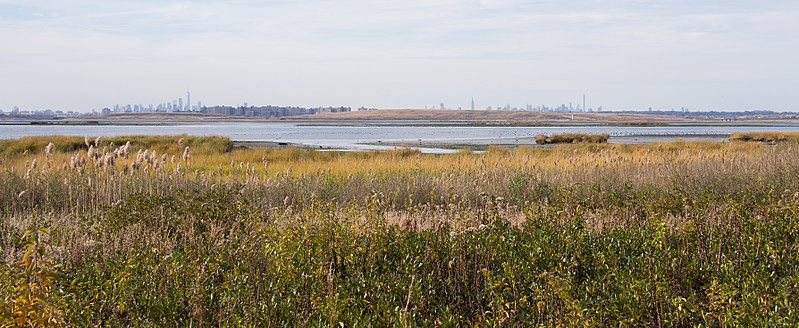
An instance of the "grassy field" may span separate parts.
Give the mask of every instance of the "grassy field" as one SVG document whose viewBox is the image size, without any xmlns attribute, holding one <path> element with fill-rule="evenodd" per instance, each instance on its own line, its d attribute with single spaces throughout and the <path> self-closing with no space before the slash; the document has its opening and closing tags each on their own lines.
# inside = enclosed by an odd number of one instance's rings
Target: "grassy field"
<svg viewBox="0 0 799 328">
<path fill-rule="evenodd" d="M 111 139 L 40 137 L 0 141 L 0 296 L 2 325 L 139 326 L 239 325 L 246 326 L 675 326 L 699 325 L 796 326 L 799 322 L 799 147 L 796 143 L 706 142 L 675 142 L 644 145 L 566 144 L 550 147 L 489 148 L 485 153 L 423 154 L 409 149 L 381 152 L 321 152 L 304 149 L 237 149 L 225 138 L 174 137 L 122 137 Z"/>
</svg>

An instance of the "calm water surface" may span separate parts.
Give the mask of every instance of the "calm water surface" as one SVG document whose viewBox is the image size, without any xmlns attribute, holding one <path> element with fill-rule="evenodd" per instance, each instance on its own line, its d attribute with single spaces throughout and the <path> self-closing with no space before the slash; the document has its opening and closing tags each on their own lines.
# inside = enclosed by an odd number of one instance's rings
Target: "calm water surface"
<svg viewBox="0 0 799 328">
<path fill-rule="evenodd" d="M 400 126 L 367 124 L 327 125 L 308 125 L 292 122 L 235 122 L 223 123 L 210 123 L 160 125 L 66 126 L 40 125 L 0 125 L 0 139 L 6 139 L 38 135 L 110 136 L 127 135 L 172 135 L 183 134 L 207 136 L 215 135 L 228 137 L 235 141 L 256 141 L 281 142 L 318 147 L 351 150 L 393 148 L 389 146 L 374 145 L 381 143 L 406 143 L 410 145 L 451 144 L 470 144 L 474 145 L 530 143 L 536 134 L 551 134 L 571 132 L 588 133 L 608 133 L 611 137 L 610 142 L 630 143 L 647 142 L 680 138 L 699 139 L 723 139 L 736 132 L 783 131 L 799 131 L 799 124 L 791 123 L 726 125 L 722 124 L 680 125 L 649 127 L 633 126 L 629 127 L 577 125 L 530 127 L 420 126 Z M 422 149 L 426 151 L 441 151 L 434 149 Z"/>
</svg>

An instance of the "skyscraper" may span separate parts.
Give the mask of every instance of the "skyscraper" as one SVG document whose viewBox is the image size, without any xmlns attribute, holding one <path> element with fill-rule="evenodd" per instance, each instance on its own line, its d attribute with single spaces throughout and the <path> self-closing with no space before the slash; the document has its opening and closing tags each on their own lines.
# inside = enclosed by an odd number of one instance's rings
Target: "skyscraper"
<svg viewBox="0 0 799 328">
<path fill-rule="evenodd" d="M 587 111 L 586 104 L 586 97 L 587 96 L 583 95 L 583 106 L 582 108 L 585 113 Z"/>
<path fill-rule="evenodd" d="M 471 110 L 475 110 L 475 104 L 473 96 L 471 99 Z"/>
<path fill-rule="evenodd" d="M 191 95 L 190 91 L 187 91 L 187 98 L 186 111 L 190 111 L 192 110 L 191 105 Z"/>
</svg>

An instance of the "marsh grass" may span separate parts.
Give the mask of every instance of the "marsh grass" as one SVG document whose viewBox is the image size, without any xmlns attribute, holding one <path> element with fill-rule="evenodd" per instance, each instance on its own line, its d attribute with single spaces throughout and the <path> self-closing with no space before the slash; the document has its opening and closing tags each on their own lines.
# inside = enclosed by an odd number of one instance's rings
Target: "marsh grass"
<svg viewBox="0 0 799 328">
<path fill-rule="evenodd" d="M 549 136 L 545 135 L 536 135 L 535 140 L 537 144 L 561 144 L 565 143 L 569 144 L 576 143 L 607 143 L 609 136 L 608 134 L 594 134 L 572 133 L 563 133 L 559 134 L 553 134 Z"/>
<path fill-rule="evenodd" d="M 321 152 L 304 149 L 233 149 L 225 139 L 180 136 L 152 138 L 124 137 L 110 139 L 46 137 L 2 142 L 4 164 L 0 177 L 0 245 L 3 261 L 0 270 L 0 296 L 6 306 L 15 298 L 30 230 L 49 227 L 47 243 L 37 247 L 49 262 L 45 308 L 69 325 L 151 326 L 200 325 L 295 326 L 325 325 L 394 326 L 483 325 L 489 326 L 662 325 L 797 325 L 795 300 L 799 297 L 799 148 L 792 144 L 677 142 L 643 145 L 565 144 L 550 148 L 489 148 L 485 153 L 423 154 L 408 148 L 385 152 Z M 73 151 L 60 151 L 64 140 L 77 143 Z M 130 142 L 127 156 L 117 150 Z"/>
<path fill-rule="evenodd" d="M 54 143 L 54 152 L 69 153 L 81 150 L 87 150 L 92 144 L 96 148 L 100 148 L 94 141 L 100 141 L 106 145 L 115 144 L 119 147 L 130 141 L 136 147 L 151 149 L 161 152 L 181 148 L 177 143 L 181 138 L 186 139 L 185 144 L 204 153 L 223 153 L 229 151 L 233 148 L 233 144 L 229 139 L 221 137 L 190 137 L 186 135 L 179 136 L 124 136 L 120 137 L 98 138 L 90 141 L 88 137 L 56 136 L 42 136 L 22 137 L 18 139 L 0 139 L 0 155 L 7 157 L 14 157 L 24 154 L 33 155 L 43 152 L 47 147 L 49 143 Z"/>
<path fill-rule="evenodd" d="M 799 133 L 795 132 L 750 132 L 748 133 L 735 133 L 731 135 L 730 140 L 733 141 L 756 142 L 776 143 L 779 142 L 799 142 Z"/>
</svg>

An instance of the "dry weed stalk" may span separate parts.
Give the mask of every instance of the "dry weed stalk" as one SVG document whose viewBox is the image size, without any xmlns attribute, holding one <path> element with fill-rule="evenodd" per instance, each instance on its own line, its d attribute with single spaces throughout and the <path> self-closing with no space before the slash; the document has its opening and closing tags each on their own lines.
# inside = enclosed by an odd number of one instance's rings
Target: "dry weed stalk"
<svg viewBox="0 0 799 328">
<path fill-rule="evenodd" d="M 188 165 L 189 161 L 191 157 L 189 148 L 190 147 L 186 146 L 183 153 L 183 158 L 184 162 Z"/>
</svg>

